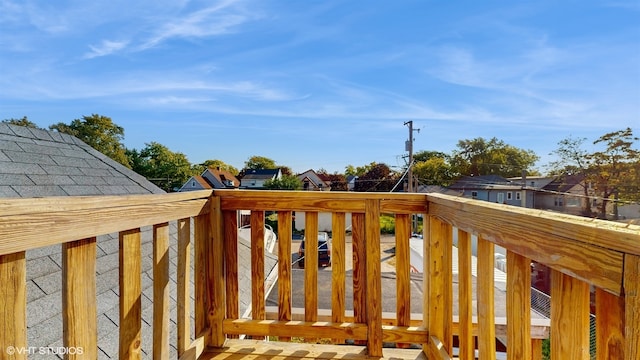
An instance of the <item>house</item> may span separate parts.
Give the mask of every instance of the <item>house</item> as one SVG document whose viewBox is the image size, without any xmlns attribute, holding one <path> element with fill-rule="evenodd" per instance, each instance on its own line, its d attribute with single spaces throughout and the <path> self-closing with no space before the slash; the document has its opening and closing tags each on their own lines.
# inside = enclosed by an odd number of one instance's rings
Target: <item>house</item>
<svg viewBox="0 0 640 360">
<path fill-rule="evenodd" d="M 238 188 L 240 185 L 240 181 L 232 174 L 226 170 L 222 170 L 218 167 L 216 168 L 207 168 L 200 176 L 193 176 L 180 188 L 179 192 L 213 189 L 229 189 Z"/>
<path fill-rule="evenodd" d="M 538 188 L 538 189 L 542 188 L 551 182 L 556 179 L 556 177 L 542 176 L 526 176 L 525 178 L 519 177 L 511 177 L 506 179 L 510 181 L 515 184 L 519 184 L 526 187 L 531 189 Z"/>
<path fill-rule="evenodd" d="M 78 139 L 63 133 L 0 123 L 0 198 L 28 198 L 74 196 L 166 194 L 164 191 L 140 175 L 109 158 Z M 32 348 L 62 347 L 62 249 L 60 245 L 54 245 L 26 251 L 27 342 Z M 119 241 L 117 233 L 98 236 L 96 242 L 96 276 L 97 326 L 99 350 L 98 359 L 118 359 L 119 323 Z M 153 232 L 151 226 L 141 228 L 141 292 L 143 333 L 141 347 L 143 358 L 151 358 L 153 348 L 151 327 L 153 322 Z M 239 238 L 238 245 L 239 266 L 243 267 L 239 274 L 239 281 L 246 290 L 250 281 L 250 243 Z M 177 235 L 176 222 L 170 222 L 170 272 L 176 273 Z M 173 298 L 170 303 L 171 313 L 171 336 L 175 339 L 176 329 L 175 314 L 176 302 Z M 265 273 L 269 274 L 277 263 L 277 258 L 268 254 L 265 258 Z M 250 308 L 250 296 L 243 293 L 239 311 L 244 312 Z M 50 359 L 51 356 L 34 353 L 29 355 L 29 359 Z M 170 350 L 172 358 L 177 358 L 177 350 L 174 343 Z M 173 279 L 170 286 L 175 287 L 177 283 Z"/>
<path fill-rule="evenodd" d="M 240 187 L 246 189 L 264 189 L 264 183 L 268 180 L 272 180 L 279 179 L 282 175 L 281 169 L 277 168 L 278 169 L 250 169 L 246 170 L 240 181 Z"/>
<path fill-rule="evenodd" d="M 323 174 L 317 174 L 314 170 L 310 169 L 296 176 L 301 181 L 303 186 L 303 190 L 308 191 L 331 191 L 331 181 L 328 177 Z"/>
<path fill-rule="evenodd" d="M 196 175 L 189 178 L 178 191 L 180 192 L 191 191 L 205 190 L 209 190 L 213 188 L 211 184 L 202 176 Z"/>
<path fill-rule="evenodd" d="M 576 174 L 558 177 L 540 189 L 536 195 L 535 208 L 554 211 L 581 216 L 592 216 L 598 211 L 598 207 L 602 205 L 602 200 L 599 199 L 594 189 L 588 184 L 584 175 L 580 174 Z M 613 212 L 613 203 L 609 202 L 607 214 Z"/>
<path fill-rule="evenodd" d="M 472 198 L 491 202 L 519 206 L 533 207 L 534 191 L 529 191 L 518 182 L 514 182 L 497 175 L 482 175 L 480 176 L 465 176 L 461 178 L 449 187 L 449 189 L 458 191 L 461 195 Z"/>
<path fill-rule="evenodd" d="M 535 208 L 555 211 L 577 215 L 583 215 L 584 201 L 588 201 L 584 196 L 585 184 L 583 175 L 569 175 L 558 177 L 548 184 L 541 188 L 536 197 Z"/>
</svg>

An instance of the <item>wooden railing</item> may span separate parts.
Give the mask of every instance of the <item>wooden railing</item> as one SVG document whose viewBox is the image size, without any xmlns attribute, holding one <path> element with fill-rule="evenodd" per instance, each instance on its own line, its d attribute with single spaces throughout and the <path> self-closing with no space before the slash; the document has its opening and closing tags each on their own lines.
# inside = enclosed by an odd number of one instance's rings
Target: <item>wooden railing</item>
<svg viewBox="0 0 640 360">
<path fill-rule="evenodd" d="M 481 360 L 495 358 L 496 337 L 505 336 L 510 359 L 540 358 L 542 338 L 532 325 L 530 303 L 530 264 L 532 260 L 552 268 L 551 353 L 553 359 L 589 359 L 589 288 L 596 288 L 597 356 L 601 359 L 640 359 L 640 227 L 587 219 L 436 194 L 394 194 L 219 190 L 161 195 L 0 200 L 0 350 L 26 348 L 26 250 L 60 243 L 63 249 L 62 291 L 64 347 L 83 347 L 83 355 L 68 358 L 97 358 L 95 278 L 96 236 L 119 232 L 120 359 L 139 358 L 141 340 L 140 227 L 153 225 L 153 358 L 169 358 L 169 341 L 175 341 L 180 358 L 198 358 L 207 347 L 222 347 L 227 339 L 241 335 L 276 338 L 283 342 L 294 336 L 310 340 L 324 337 L 340 343 L 348 339 L 366 346 L 371 356 L 382 356 L 383 343 L 420 344 L 431 359 L 451 359 L 454 335 L 458 338 L 459 359 L 473 359 L 476 339 Z M 394 214 L 396 222 L 396 312 L 390 316 L 382 310 L 380 214 Z M 250 210 L 251 230 L 251 319 L 243 319 L 239 313 L 237 210 Z M 421 320 L 411 315 L 409 245 L 411 214 L 424 215 L 424 276 Z M 318 309 L 318 299 L 317 235 L 319 213 L 331 213 L 333 238 L 332 251 L 331 309 Z M 278 308 L 272 312 L 265 306 L 264 229 L 265 211 L 278 213 Z M 304 309 L 292 308 L 291 238 L 294 212 L 304 212 L 307 238 L 304 278 Z M 169 221 L 177 221 L 177 339 L 169 339 Z M 494 245 L 507 248 L 506 325 L 496 321 L 494 295 Z M 346 311 L 345 229 L 348 216 L 352 221 L 353 271 L 353 311 Z M 478 235 L 477 317 L 472 313 L 471 234 Z M 452 288 L 452 231 L 458 234 L 458 295 L 454 296 Z M 194 324 L 190 323 L 190 269 L 194 268 Z M 0 358 L 27 358 L 24 353 L 1 351 Z M 458 315 L 453 314 L 454 297 L 458 303 Z"/>
</svg>

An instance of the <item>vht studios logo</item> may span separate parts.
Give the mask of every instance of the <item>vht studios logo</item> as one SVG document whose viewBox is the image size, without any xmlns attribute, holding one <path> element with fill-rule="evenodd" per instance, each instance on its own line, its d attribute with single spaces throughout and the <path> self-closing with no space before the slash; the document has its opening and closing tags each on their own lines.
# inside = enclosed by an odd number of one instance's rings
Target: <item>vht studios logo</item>
<svg viewBox="0 0 640 360">
<path fill-rule="evenodd" d="M 11 355 L 32 355 L 36 354 L 43 355 L 83 355 L 83 347 L 16 347 L 10 346 L 5 349 L 6 354 Z"/>
</svg>

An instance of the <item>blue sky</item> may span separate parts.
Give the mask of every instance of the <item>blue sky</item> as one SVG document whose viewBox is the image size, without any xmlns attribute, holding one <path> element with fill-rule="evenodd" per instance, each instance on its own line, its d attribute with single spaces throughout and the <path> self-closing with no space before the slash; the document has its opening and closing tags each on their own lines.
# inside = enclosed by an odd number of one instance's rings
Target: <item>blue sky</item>
<svg viewBox="0 0 640 360">
<path fill-rule="evenodd" d="M 96 113 L 108 116 L 125 129 L 125 146 L 140 149 L 153 140 L 185 154 L 192 163 L 216 158 L 240 168 L 251 155 L 266 156 L 299 172 L 311 168 L 342 172 L 347 164 L 358 166 L 375 161 L 394 166 L 403 165 L 404 143 L 409 134 L 404 122 L 412 120 L 420 132 L 415 134 L 415 150 L 453 151 L 459 140 L 494 136 L 512 145 L 535 151 L 542 159 L 537 166 L 542 171 L 558 141 L 570 135 L 594 140 L 604 133 L 630 127 L 640 136 L 640 1 L 337 1 L 300 1 L 78 0 L 0 0 L 0 119 L 27 117 L 42 127 Z"/>
</svg>

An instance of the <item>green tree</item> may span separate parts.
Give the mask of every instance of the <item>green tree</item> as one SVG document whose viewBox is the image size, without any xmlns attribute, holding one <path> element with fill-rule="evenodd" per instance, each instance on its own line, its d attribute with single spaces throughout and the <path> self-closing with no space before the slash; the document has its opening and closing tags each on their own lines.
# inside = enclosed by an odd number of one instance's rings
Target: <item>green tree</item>
<svg viewBox="0 0 640 360">
<path fill-rule="evenodd" d="M 239 172 L 238 169 L 231 165 L 227 164 L 221 160 L 216 159 L 214 160 L 207 160 L 199 164 L 195 164 L 192 166 L 193 172 L 200 174 L 206 169 L 209 168 L 218 169 L 226 171 L 234 175 L 238 175 Z"/>
<path fill-rule="evenodd" d="M 414 162 L 413 169 L 413 175 L 417 178 L 419 183 L 431 185 L 449 186 L 455 177 L 451 165 L 451 156 L 445 153 L 437 151 L 419 151 L 413 155 Z"/>
<path fill-rule="evenodd" d="M 414 164 L 413 172 L 414 176 L 418 178 L 419 183 L 430 185 L 434 185 L 447 186 L 451 184 L 454 178 L 451 167 L 445 158 L 439 157 L 433 157 L 423 161 L 421 161 Z"/>
<path fill-rule="evenodd" d="M 446 161 L 450 161 L 451 157 L 451 156 L 445 153 L 437 151 L 431 151 L 424 150 L 416 152 L 413 156 L 413 158 L 415 162 L 422 162 L 427 161 L 434 158 L 438 158 L 443 159 Z"/>
<path fill-rule="evenodd" d="M 520 176 L 523 169 L 532 174 L 531 169 L 535 163 L 539 158 L 533 151 L 521 149 L 503 142 L 495 137 L 489 140 L 480 137 L 469 140 L 460 140 L 457 145 L 458 149 L 453 152 L 452 163 L 454 171 L 461 175 L 469 175 L 474 176 L 495 174 L 505 177 L 513 177 Z"/>
<path fill-rule="evenodd" d="M 278 167 L 275 161 L 269 158 L 261 156 L 251 156 L 245 163 L 245 169 L 274 169 Z"/>
<path fill-rule="evenodd" d="M 8 124 L 21 126 L 45 130 L 33 122 L 28 119 L 27 116 L 23 116 L 23 117 L 19 119 L 11 118 L 2 120 L 2 123 L 6 123 Z"/>
<path fill-rule="evenodd" d="M 171 191 L 181 187 L 192 175 L 197 175 L 193 171 L 190 163 L 187 158 L 183 153 L 171 151 L 165 146 L 156 142 L 146 143 L 146 147 L 139 151 L 134 149 L 127 152 L 134 170 L 135 171 L 166 190 Z"/>
<path fill-rule="evenodd" d="M 594 145 L 604 145 L 604 149 L 593 153 L 589 155 L 591 178 L 594 182 L 596 191 L 603 199 L 598 212 L 599 218 L 606 218 L 608 203 L 613 200 L 614 219 L 618 218 L 617 200 L 639 200 L 640 185 L 637 177 L 640 166 L 640 151 L 634 148 L 634 143 L 640 139 L 634 135 L 631 127 L 621 130 L 608 133 L 594 141 Z"/>
<path fill-rule="evenodd" d="M 347 165 L 345 168 L 345 176 L 358 176 L 358 177 L 362 176 L 372 169 L 372 168 L 376 166 L 377 165 L 376 161 L 364 166 L 355 167 L 352 165 Z"/>
<path fill-rule="evenodd" d="M 392 190 L 398 180 L 398 175 L 389 168 L 386 164 L 381 163 L 374 166 L 367 172 L 358 178 L 355 182 L 354 191 L 367 192 L 388 192 Z"/>
<path fill-rule="evenodd" d="M 264 182 L 264 186 L 266 189 L 273 190 L 298 190 L 302 189 L 302 183 L 296 176 L 290 175 L 283 175 L 279 178 L 275 179 L 270 179 Z"/>
<path fill-rule="evenodd" d="M 336 173 L 332 174 L 327 173 L 324 169 L 318 170 L 318 174 L 324 176 L 330 180 L 331 184 L 331 191 L 348 191 L 348 186 L 346 178 L 344 175 Z"/>
<path fill-rule="evenodd" d="M 62 122 L 49 126 L 49 129 L 68 134 L 76 137 L 107 156 L 125 166 L 131 168 L 128 158 L 126 154 L 126 149 L 122 142 L 124 138 L 124 129 L 113 122 L 111 118 L 93 113 L 91 116 L 83 116 L 82 119 L 75 119 L 69 125 Z"/>
<path fill-rule="evenodd" d="M 582 147 L 587 138 L 575 138 L 570 136 L 558 142 L 558 148 L 549 155 L 554 155 L 558 158 L 548 165 L 550 175 L 556 176 L 563 179 L 573 175 L 580 175 L 584 177 L 584 181 L 580 183 L 584 198 L 582 205 L 582 216 L 592 216 L 590 186 L 590 164 L 588 152 Z"/>
</svg>

